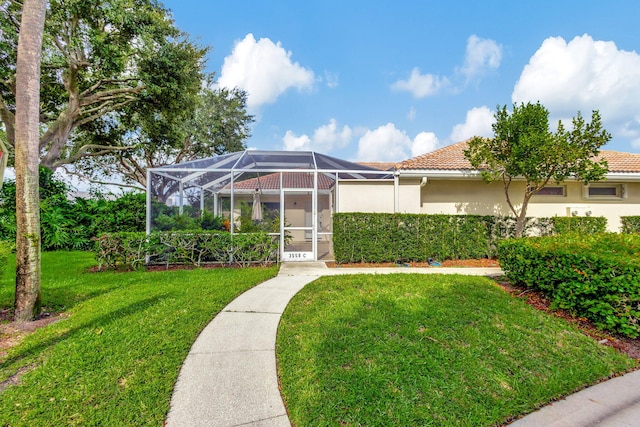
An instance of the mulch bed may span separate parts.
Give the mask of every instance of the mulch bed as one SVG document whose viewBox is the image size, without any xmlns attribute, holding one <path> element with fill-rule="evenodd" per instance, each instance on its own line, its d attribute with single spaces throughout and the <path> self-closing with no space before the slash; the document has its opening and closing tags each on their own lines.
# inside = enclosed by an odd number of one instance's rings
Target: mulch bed
<svg viewBox="0 0 640 427">
<path fill-rule="evenodd" d="M 495 259 L 468 259 L 466 260 L 452 260 L 440 261 L 441 267 L 499 267 L 499 262 Z M 386 267 L 398 267 L 399 263 L 346 263 L 326 262 L 326 265 L 330 268 L 363 268 Z M 403 267 L 411 267 L 422 268 L 433 267 L 426 262 L 409 262 L 400 264 Z"/>
</svg>

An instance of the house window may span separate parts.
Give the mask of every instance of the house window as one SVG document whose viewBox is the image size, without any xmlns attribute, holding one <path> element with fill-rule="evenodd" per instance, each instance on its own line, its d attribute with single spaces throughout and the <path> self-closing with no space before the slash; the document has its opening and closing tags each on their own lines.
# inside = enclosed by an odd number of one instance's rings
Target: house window
<svg viewBox="0 0 640 427">
<path fill-rule="evenodd" d="M 591 184 L 586 187 L 585 194 L 585 198 L 617 199 L 622 198 L 626 198 L 626 184 Z"/>
<path fill-rule="evenodd" d="M 566 187 L 564 186 L 545 186 L 536 193 L 535 192 L 535 196 L 557 196 L 562 197 L 566 196 Z"/>
</svg>

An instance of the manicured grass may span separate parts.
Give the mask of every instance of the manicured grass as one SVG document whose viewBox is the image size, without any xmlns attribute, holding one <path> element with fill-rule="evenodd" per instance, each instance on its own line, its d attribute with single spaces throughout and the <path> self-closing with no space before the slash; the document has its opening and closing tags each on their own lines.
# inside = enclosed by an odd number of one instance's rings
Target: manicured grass
<svg viewBox="0 0 640 427">
<path fill-rule="evenodd" d="M 277 344 L 279 371 L 285 401 L 293 424 L 299 426 L 319 426 L 460 425 L 477 426 L 498 424 L 610 375 L 636 367 L 635 361 L 595 342 L 564 321 L 539 312 L 504 292 L 488 279 L 467 276 L 405 275 L 359 275 L 322 278 L 306 286 L 290 303 L 280 325 Z"/>
<path fill-rule="evenodd" d="M 43 304 L 66 312 L 68 318 L 41 329 L 29 336 L 0 363 L 0 381 L 4 381 L 24 366 L 26 371 L 17 386 L 9 386 L 0 395 L 0 424 L 15 426 L 49 426 L 70 425 L 133 426 L 150 425 L 161 426 L 168 411 L 171 393 L 181 365 L 197 335 L 221 309 L 243 291 L 275 275 L 276 268 L 234 269 L 117 273 L 89 273 L 85 269 L 94 263 L 93 254 L 76 252 L 43 253 L 42 270 Z M 12 306 L 14 278 L 10 273 L 3 277 L 0 289 L 0 307 Z"/>
</svg>

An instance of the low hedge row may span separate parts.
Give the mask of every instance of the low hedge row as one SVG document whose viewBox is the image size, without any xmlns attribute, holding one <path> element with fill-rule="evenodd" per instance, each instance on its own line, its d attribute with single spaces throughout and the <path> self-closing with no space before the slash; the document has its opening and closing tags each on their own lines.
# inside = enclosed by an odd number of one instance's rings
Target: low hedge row
<svg viewBox="0 0 640 427">
<path fill-rule="evenodd" d="M 621 229 L 622 233 L 628 233 L 626 234 L 636 233 L 640 233 L 640 216 L 622 216 L 621 219 L 622 226 Z"/>
<path fill-rule="evenodd" d="M 406 261 L 423 262 L 431 258 L 442 260 L 491 257 L 496 257 L 497 241 L 515 235 L 515 217 L 467 215 L 444 215 L 369 213 L 335 213 L 333 219 L 333 245 L 335 260 L 339 263 L 366 262 L 389 262 Z M 546 235 L 550 235 L 572 231 L 579 231 L 586 234 L 605 231 L 607 218 L 599 217 L 555 217 L 538 219 L 528 218 L 525 231 L 534 231 Z"/>
<path fill-rule="evenodd" d="M 206 263 L 216 263 L 229 265 L 246 266 L 258 263 L 264 265 L 278 261 L 279 239 L 266 233 L 233 234 L 217 231 L 168 231 L 148 234 L 127 232 L 104 234 L 97 238 L 95 251 L 99 269 L 135 269 L 144 265 L 148 258 L 149 264 L 178 264 L 196 266 L 201 266 Z"/>
<path fill-rule="evenodd" d="M 640 335 L 640 235 L 603 233 L 589 236 L 574 234 L 562 236 L 504 240 L 498 244 L 498 257 L 502 268 L 509 279 L 514 282 L 541 291 L 547 295 L 555 307 L 566 309 L 575 314 L 593 321 L 599 328 L 635 338 Z"/>
</svg>

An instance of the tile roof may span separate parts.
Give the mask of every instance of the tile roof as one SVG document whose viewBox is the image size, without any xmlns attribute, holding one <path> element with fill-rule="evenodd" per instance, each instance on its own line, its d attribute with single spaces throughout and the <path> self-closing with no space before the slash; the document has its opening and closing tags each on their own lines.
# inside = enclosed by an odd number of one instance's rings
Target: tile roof
<svg viewBox="0 0 640 427">
<path fill-rule="evenodd" d="M 384 171 L 391 171 L 395 169 L 396 163 L 392 162 L 358 162 L 358 164 L 369 167 L 377 169 Z"/>
<path fill-rule="evenodd" d="M 467 141 L 463 141 L 439 149 L 404 161 L 396 165 L 397 170 L 473 170 L 471 165 L 464 155 L 464 151 L 469 147 Z M 640 153 L 630 153 L 607 150 L 601 150 L 597 159 L 606 159 L 609 167 L 609 172 L 616 173 L 640 173 Z"/>
<path fill-rule="evenodd" d="M 272 173 L 270 174 L 242 181 L 234 182 L 234 191 L 241 191 L 245 190 L 254 191 L 258 188 L 262 190 L 280 190 L 280 180 L 279 173 Z M 313 188 L 313 174 L 309 173 L 305 173 L 283 172 L 283 180 L 284 188 Z M 320 173 L 318 176 L 318 190 L 327 190 L 333 187 L 335 181 L 325 175 Z M 225 188 L 230 190 L 230 183 Z"/>
<path fill-rule="evenodd" d="M 458 143 L 447 146 L 404 161 L 396 165 L 396 169 L 401 170 L 472 170 L 471 165 L 464 156 L 464 152 L 468 147 L 467 141 L 463 141 Z"/>
</svg>

